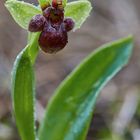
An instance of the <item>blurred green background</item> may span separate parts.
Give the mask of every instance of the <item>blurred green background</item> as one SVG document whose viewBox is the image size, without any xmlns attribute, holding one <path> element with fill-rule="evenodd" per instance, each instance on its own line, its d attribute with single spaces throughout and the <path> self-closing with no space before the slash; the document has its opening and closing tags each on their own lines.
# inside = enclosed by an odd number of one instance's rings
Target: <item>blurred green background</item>
<svg viewBox="0 0 140 140">
<path fill-rule="evenodd" d="M 88 134 L 87 140 L 140 140 L 140 93 L 139 89 L 140 85 L 140 38 L 139 40 L 140 32 L 140 0 L 95 0 L 91 1 L 93 8 L 92 12 L 87 20 L 81 28 L 73 33 L 69 33 L 69 43 L 64 50 L 54 55 L 45 54 L 41 50 L 35 66 L 37 79 L 36 89 L 37 105 L 36 103 L 37 111 L 37 126 L 42 119 L 44 112 L 44 108 L 46 105 L 53 92 L 59 84 L 73 69 L 80 61 L 92 51 L 104 43 L 115 40 L 130 34 L 134 34 L 135 44 L 133 55 L 128 66 L 124 69 L 103 89 L 101 94 L 98 99 L 92 122 Z M 21 29 L 14 21 L 4 6 L 5 0 L 0 0 L 0 140 L 20 140 L 17 131 L 14 119 L 12 116 L 12 108 L 10 90 L 10 77 L 13 63 L 17 55 L 24 46 L 26 45 L 27 35 L 26 31 Z M 24 0 L 31 3 L 37 3 L 37 0 Z"/>
</svg>

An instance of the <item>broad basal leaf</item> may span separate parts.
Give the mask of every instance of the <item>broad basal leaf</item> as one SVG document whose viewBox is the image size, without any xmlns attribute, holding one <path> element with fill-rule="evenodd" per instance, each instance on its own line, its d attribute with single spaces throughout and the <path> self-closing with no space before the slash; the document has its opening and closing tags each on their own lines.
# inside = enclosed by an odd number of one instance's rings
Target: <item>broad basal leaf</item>
<svg viewBox="0 0 140 140">
<path fill-rule="evenodd" d="M 34 109 L 35 104 L 34 103 L 35 95 L 35 91 L 34 76 L 33 65 L 37 56 L 39 50 L 38 39 L 40 33 L 30 33 L 30 37 L 29 38 L 27 47 L 23 49 L 21 53 L 17 56 L 13 69 L 12 78 L 12 95 L 14 112 L 16 120 L 16 123 L 22 140 L 36 140 L 35 130 L 35 126 Z"/>
<path fill-rule="evenodd" d="M 34 74 L 30 58 L 28 55 L 28 48 L 26 48 L 18 55 L 14 65 L 12 76 L 12 101 L 14 110 L 14 114 L 16 119 L 16 123 L 22 140 L 35 140 L 35 127 L 34 108 L 34 98 L 35 94 L 34 89 L 35 91 L 34 78 Z"/>
<path fill-rule="evenodd" d="M 89 1 L 83 0 L 78 0 L 80 1 L 76 1 L 68 3 L 67 4 L 65 8 L 65 15 L 66 17 L 70 17 L 74 19 L 76 25 L 74 29 L 75 31 L 77 28 L 81 28 L 80 27 L 87 18 L 88 17 L 90 12 L 92 8 L 92 7 Z"/>
<path fill-rule="evenodd" d="M 28 25 L 32 17 L 35 15 L 42 13 L 41 11 L 42 10 L 38 8 L 40 7 L 33 6 L 33 5 L 22 1 L 12 0 L 7 0 L 5 4 L 5 5 L 11 14 L 14 19 L 22 28 L 27 29 L 28 29 Z"/>
<path fill-rule="evenodd" d="M 101 90 L 108 81 L 121 70 L 121 68 L 127 64 L 131 53 L 133 44 L 132 43 L 132 37 L 127 38 L 123 39 L 116 42 L 107 44 L 102 47 L 90 55 L 66 78 L 56 91 L 54 96 L 49 103 L 45 116 L 45 118 L 41 126 L 39 133 L 39 139 L 42 140 L 85 140 L 88 129 L 91 119 L 96 100 Z"/>
</svg>

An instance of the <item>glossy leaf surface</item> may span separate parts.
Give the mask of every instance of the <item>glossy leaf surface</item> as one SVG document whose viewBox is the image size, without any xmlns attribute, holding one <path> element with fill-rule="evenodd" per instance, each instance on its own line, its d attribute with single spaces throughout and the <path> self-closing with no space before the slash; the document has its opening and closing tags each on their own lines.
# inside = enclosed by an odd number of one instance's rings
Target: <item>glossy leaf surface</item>
<svg viewBox="0 0 140 140">
<path fill-rule="evenodd" d="M 35 128 L 35 117 L 34 119 L 35 109 L 34 110 L 35 104 L 34 102 L 35 98 L 35 91 L 34 76 L 33 65 L 38 54 L 39 49 L 38 44 L 38 38 L 40 34 L 41 33 L 30 33 L 30 37 L 29 38 L 27 47 L 23 49 L 21 53 L 17 56 L 13 69 L 12 78 L 12 99 L 15 117 L 18 130 L 22 139 L 23 140 L 34 140 L 36 139 Z"/>
<path fill-rule="evenodd" d="M 18 55 L 14 65 L 12 76 L 12 94 L 14 114 L 16 119 L 16 123 L 22 140 L 35 140 L 35 127 L 34 108 L 34 98 L 35 94 L 34 75 L 32 64 L 28 55 L 28 49 L 27 47 Z"/>
<path fill-rule="evenodd" d="M 110 79 L 121 70 L 121 68 L 127 64 L 131 53 L 133 44 L 132 43 L 132 37 L 127 37 L 129 38 L 122 39 L 116 42 L 107 44 L 98 49 L 89 56 L 84 60 L 82 62 L 62 83 L 56 91 L 55 94 L 49 103 L 46 111 L 45 118 L 42 124 L 39 132 L 39 136 L 40 140 L 85 140 L 93 112 L 94 107 L 98 96 L 101 90 Z"/>
</svg>

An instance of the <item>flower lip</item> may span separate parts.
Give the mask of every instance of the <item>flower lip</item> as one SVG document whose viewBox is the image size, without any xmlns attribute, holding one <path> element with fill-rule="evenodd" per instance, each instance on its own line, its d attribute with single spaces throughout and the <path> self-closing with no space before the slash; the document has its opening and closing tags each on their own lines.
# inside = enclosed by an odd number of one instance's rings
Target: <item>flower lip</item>
<svg viewBox="0 0 140 140">
<path fill-rule="evenodd" d="M 67 31 L 63 30 L 63 26 L 59 26 L 59 28 L 58 29 L 51 26 L 47 26 L 49 25 L 46 26 L 49 27 L 44 30 L 43 31 L 40 36 L 39 39 L 39 44 L 42 50 L 46 52 L 47 53 L 55 53 L 64 48 L 66 45 L 68 41 Z"/>
</svg>

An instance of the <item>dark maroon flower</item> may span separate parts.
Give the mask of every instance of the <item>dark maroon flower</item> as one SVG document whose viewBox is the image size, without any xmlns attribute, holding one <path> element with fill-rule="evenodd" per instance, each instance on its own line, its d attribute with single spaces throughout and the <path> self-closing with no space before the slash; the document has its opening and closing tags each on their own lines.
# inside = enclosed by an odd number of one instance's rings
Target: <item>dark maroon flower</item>
<svg viewBox="0 0 140 140">
<path fill-rule="evenodd" d="M 74 27 L 75 23 L 74 23 L 73 19 L 69 18 L 66 18 L 64 21 L 64 25 L 66 30 L 69 31 L 71 31 Z"/>
<path fill-rule="evenodd" d="M 30 22 L 29 27 L 29 31 L 34 32 L 42 31 L 41 33 L 38 41 L 41 49 L 45 52 L 48 53 L 55 53 L 64 48 L 68 42 L 68 37 L 67 32 L 73 29 L 74 27 L 74 21 L 70 18 L 68 18 L 64 19 L 64 11 L 62 3 L 62 0 L 52 0 L 52 6 L 46 7 L 46 9 L 42 9 L 43 11 L 43 15 L 38 15 L 34 16 Z"/>
<path fill-rule="evenodd" d="M 34 16 L 31 20 L 29 24 L 28 30 L 31 32 L 35 32 L 42 31 L 44 27 L 45 22 L 46 20 L 44 16 L 39 14 L 39 15 Z"/>
<path fill-rule="evenodd" d="M 55 53 L 64 48 L 66 45 L 68 41 L 68 38 L 67 33 L 64 29 L 63 31 L 63 27 L 61 25 L 59 29 L 56 29 L 50 25 L 49 24 L 49 28 L 47 23 L 47 28 L 44 28 L 44 29 L 39 38 L 39 44 L 42 50 L 46 52 L 47 53 Z"/>
</svg>

